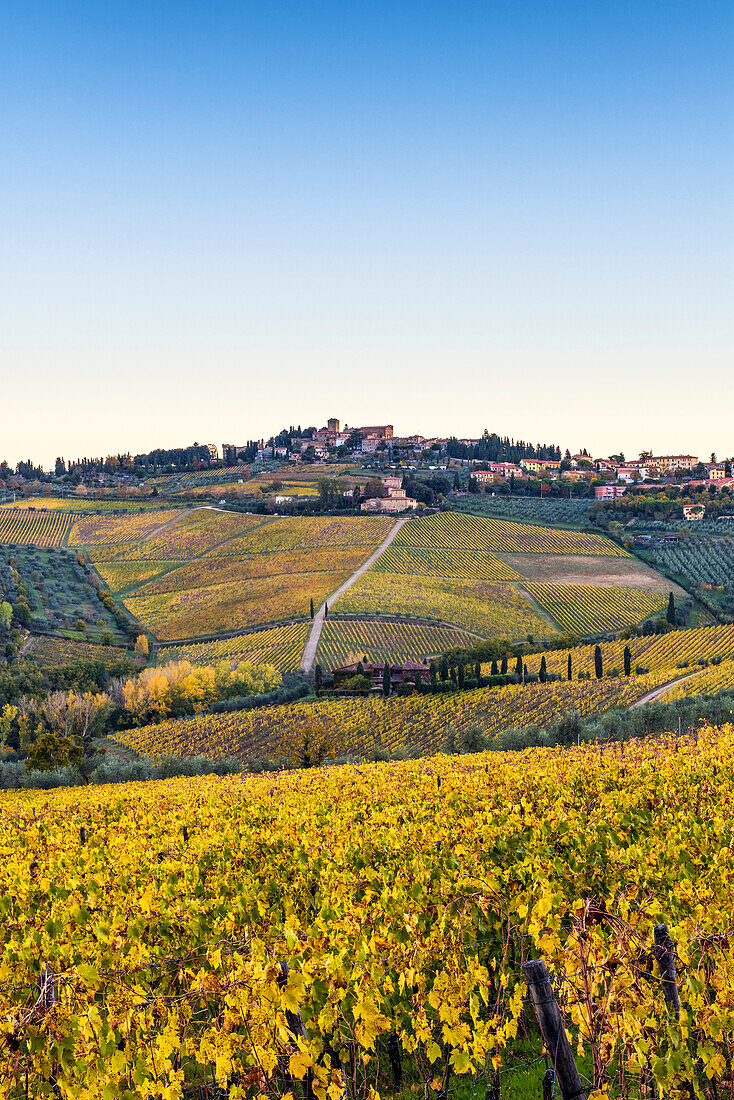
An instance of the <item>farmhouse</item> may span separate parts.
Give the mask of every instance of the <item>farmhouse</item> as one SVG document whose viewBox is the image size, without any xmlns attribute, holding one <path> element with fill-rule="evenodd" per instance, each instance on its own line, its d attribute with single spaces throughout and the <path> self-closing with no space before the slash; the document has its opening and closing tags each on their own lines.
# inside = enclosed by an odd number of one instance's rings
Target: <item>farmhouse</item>
<svg viewBox="0 0 734 1100">
<path fill-rule="evenodd" d="M 368 512 L 390 512 L 395 513 L 417 508 L 417 500 L 407 497 L 406 492 L 402 487 L 402 477 L 385 477 L 381 479 L 386 491 L 387 496 L 370 498 L 361 503 L 361 510 Z"/>
<path fill-rule="evenodd" d="M 335 687 L 339 687 L 343 682 L 361 673 L 372 681 L 372 692 L 383 692 L 384 665 L 373 663 L 366 661 L 360 661 L 333 670 L 333 675 Z M 390 664 L 390 694 L 394 693 L 400 684 L 407 683 L 414 683 L 417 676 L 423 684 L 429 681 L 429 668 L 427 663 L 418 663 L 409 661 L 402 664 Z"/>
</svg>

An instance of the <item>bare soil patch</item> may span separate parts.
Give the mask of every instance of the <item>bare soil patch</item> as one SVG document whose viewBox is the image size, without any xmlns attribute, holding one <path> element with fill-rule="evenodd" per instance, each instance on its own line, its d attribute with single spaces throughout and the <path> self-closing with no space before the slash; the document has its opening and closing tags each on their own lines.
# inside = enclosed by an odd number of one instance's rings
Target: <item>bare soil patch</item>
<svg viewBox="0 0 734 1100">
<path fill-rule="evenodd" d="M 663 593 L 673 591 L 675 595 L 684 595 L 683 590 L 636 558 L 620 558 L 597 555 L 560 555 L 509 553 L 497 553 L 498 557 L 528 579 L 536 582 L 581 584 L 616 587 L 628 587 Z"/>
</svg>

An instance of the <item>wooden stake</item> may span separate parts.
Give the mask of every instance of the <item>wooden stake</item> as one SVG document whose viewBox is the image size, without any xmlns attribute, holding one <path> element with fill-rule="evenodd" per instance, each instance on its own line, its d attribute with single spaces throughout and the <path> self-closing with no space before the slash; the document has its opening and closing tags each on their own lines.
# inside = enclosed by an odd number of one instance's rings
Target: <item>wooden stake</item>
<svg viewBox="0 0 734 1100">
<path fill-rule="evenodd" d="M 559 1082 L 563 1100 L 586 1100 L 586 1091 L 581 1081 L 565 1031 L 560 1010 L 554 995 L 549 974 L 543 960 L 537 959 L 524 963 L 523 968 L 528 986 L 530 997 L 546 1048 L 549 1054 L 553 1072 Z"/>
<path fill-rule="evenodd" d="M 665 924 L 657 924 L 654 929 L 654 939 L 653 954 L 659 965 L 661 977 L 661 986 L 667 1006 L 678 1021 L 680 1014 L 680 1008 L 674 954 L 674 944 Z"/>
</svg>

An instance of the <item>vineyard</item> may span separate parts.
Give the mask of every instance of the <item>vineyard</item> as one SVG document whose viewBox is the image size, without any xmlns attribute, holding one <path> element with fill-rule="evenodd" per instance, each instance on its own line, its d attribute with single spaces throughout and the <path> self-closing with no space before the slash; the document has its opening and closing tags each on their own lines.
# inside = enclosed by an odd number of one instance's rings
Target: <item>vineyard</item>
<svg viewBox="0 0 734 1100">
<path fill-rule="evenodd" d="M 265 757 L 283 756 L 295 751 L 305 737 L 322 737 L 328 744 L 328 756 L 369 756 L 377 750 L 424 755 L 438 751 L 450 728 L 460 733 L 477 724 L 487 736 L 511 726 L 521 728 L 552 723 L 569 710 L 586 715 L 629 704 L 668 679 L 665 671 L 649 675 L 618 679 L 511 685 L 499 688 L 481 688 L 458 693 L 386 698 L 376 696 L 326 699 L 224 714 L 211 714 L 170 721 L 115 734 L 118 743 L 154 757 L 164 754 L 183 756 L 206 755 L 216 759 L 236 758 L 244 762 Z"/>
<path fill-rule="evenodd" d="M 35 497 L 18 501 L 13 504 L 0 504 L 0 511 L 11 508 L 34 511 L 54 511 L 71 512 L 78 516 L 92 512 L 137 512 L 145 510 L 160 510 L 164 508 L 170 508 L 170 504 L 163 503 L 158 500 L 140 497 L 135 494 L 128 499 L 112 498 L 91 498 L 75 497 L 71 498 L 53 497 Z"/>
<path fill-rule="evenodd" d="M 464 630 L 486 637 L 498 636 L 513 639 L 523 639 L 529 634 L 538 639 L 551 637 L 558 632 L 511 584 L 463 579 L 459 577 L 439 578 L 384 572 L 373 567 L 339 599 L 338 611 L 345 614 L 390 615 L 411 616 L 449 622 Z"/>
<path fill-rule="evenodd" d="M 125 659 L 134 659 L 132 653 L 120 646 L 106 646 L 50 636 L 36 636 L 31 639 L 25 656 L 43 667 L 51 667 L 84 660 L 99 660 L 105 663 L 113 663 Z"/>
<path fill-rule="evenodd" d="M 699 661 L 710 662 L 734 657 L 734 625 L 719 625 L 694 630 L 676 631 L 660 636 L 651 635 L 600 643 L 604 671 L 622 670 L 624 647 L 630 647 L 633 669 L 638 663 L 653 672 L 670 669 L 670 676 L 683 675 L 688 668 L 694 671 Z M 567 662 L 570 653 L 573 677 L 577 677 L 580 672 L 594 674 L 594 644 L 567 649 L 529 655 L 524 659 L 531 674 L 539 671 L 541 657 L 545 655 L 547 672 L 565 677 L 567 673 Z M 483 671 L 485 675 L 489 673 L 489 666 L 485 665 Z"/>
<path fill-rule="evenodd" d="M 62 545 L 74 523 L 76 516 L 62 512 L 47 512 L 37 513 L 18 508 L 0 509 L 0 544 L 21 545 L 34 545 L 40 547 L 57 547 Z"/>
<path fill-rule="evenodd" d="M 172 661 L 185 660 L 196 666 L 214 665 L 223 660 L 231 662 L 249 661 L 255 664 L 267 662 L 283 673 L 296 669 L 299 665 L 310 627 L 307 622 L 299 622 L 276 628 L 243 634 L 227 639 L 161 648 L 159 652 L 159 663 Z"/>
<path fill-rule="evenodd" d="M 328 619 L 323 627 L 315 659 L 326 669 L 331 669 L 366 658 L 370 662 L 381 663 L 387 661 L 393 664 L 422 660 L 427 657 L 439 654 L 455 647 L 470 647 L 478 641 L 475 636 L 451 627 L 433 626 L 404 622 L 354 621 L 343 621 Z"/>
<path fill-rule="evenodd" d="M 663 608 L 663 597 L 655 590 L 667 587 L 660 577 L 610 541 L 595 534 L 522 524 L 474 515 L 441 513 L 409 520 L 373 566 L 340 600 L 339 611 L 348 614 L 419 616 L 447 622 L 483 636 L 548 639 L 560 629 L 584 636 L 611 632 L 639 622 Z M 557 577 L 577 576 L 581 584 L 543 583 L 545 574 L 551 582 Z"/>
<path fill-rule="evenodd" d="M 405 524 L 392 544 L 396 547 L 441 548 L 460 550 L 467 549 L 501 553 L 531 553 L 597 555 L 626 558 L 627 553 L 612 541 L 597 534 L 529 525 L 485 517 L 448 512 L 414 519 Z"/>
<path fill-rule="evenodd" d="M 490 552 L 473 549 L 450 549 L 434 547 L 417 547 L 395 546 L 394 542 L 380 557 L 374 568 L 376 572 L 396 573 L 417 576 L 490 580 L 510 580 L 521 578 L 517 572 Z"/>
<path fill-rule="evenodd" d="M 404 1074 L 420 1095 L 437 1096 L 457 1087 L 510 1100 L 514 1075 L 530 1066 L 580 1068 L 579 1097 L 730 1096 L 734 1026 L 734 966 L 731 952 L 734 864 L 730 807 L 734 792 L 734 730 L 702 728 L 695 740 L 628 743 L 623 755 L 594 746 L 292 772 L 277 776 L 180 779 L 154 783 L 2 794 L 0 821 L 0 1092 L 9 1097 L 57 1095 L 65 1100 L 157 1098 L 313 1095 L 318 1100 L 365 1100 L 393 1091 Z M 544 959 L 570 1040 L 562 1064 L 552 1043 L 545 1062 L 523 963 Z M 546 1094 L 561 1092 L 551 1068 Z"/>
<path fill-rule="evenodd" d="M 103 579 L 122 597 L 131 613 L 161 640 L 174 641 L 308 616 L 312 599 L 317 606 L 365 561 L 391 528 L 392 520 L 382 517 L 340 517 L 276 518 L 222 512 L 208 507 L 151 515 L 87 517 L 76 524 L 70 538 L 74 544 L 83 546 Z"/>
<path fill-rule="evenodd" d="M 525 586 L 535 599 L 559 625 L 566 632 L 583 636 L 616 631 L 628 626 L 638 624 L 641 620 L 658 615 L 665 609 L 666 599 L 660 593 L 648 592 L 639 589 L 605 586 L 536 583 L 528 582 Z"/>
<path fill-rule="evenodd" d="M 726 660 L 698 672 L 694 671 L 692 675 L 670 689 L 664 696 L 666 702 L 695 695 L 709 694 L 713 695 L 734 687 L 734 660 Z"/>
</svg>

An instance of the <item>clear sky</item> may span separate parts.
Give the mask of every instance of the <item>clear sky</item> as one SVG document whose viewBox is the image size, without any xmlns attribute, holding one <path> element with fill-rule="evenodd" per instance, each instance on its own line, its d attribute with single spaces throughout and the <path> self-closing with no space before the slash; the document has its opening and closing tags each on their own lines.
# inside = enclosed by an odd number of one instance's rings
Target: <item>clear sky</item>
<svg viewBox="0 0 734 1100">
<path fill-rule="evenodd" d="M 478 435 L 482 429 L 594 451 L 734 452 L 734 295 L 733 131 L 734 9 L 729 0 L 433 2 L 247 2 L 7 0 L 0 18 L 0 457 L 40 460 L 200 442 L 240 442 L 292 423 L 321 425 L 332 414 L 351 424 L 393 422 L 400 433 Z"/>
</svg>

